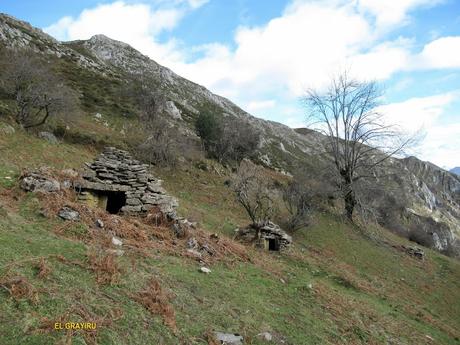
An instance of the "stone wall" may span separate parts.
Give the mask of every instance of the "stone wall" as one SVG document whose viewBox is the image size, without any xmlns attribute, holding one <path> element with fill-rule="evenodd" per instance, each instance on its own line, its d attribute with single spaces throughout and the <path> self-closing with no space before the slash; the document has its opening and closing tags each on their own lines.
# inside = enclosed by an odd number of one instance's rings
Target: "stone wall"
<svg viewBox="0 0 460 345">
<path fill-rule="evenodd" d="M 126 205 L 121 208 L 121 212 L 126 213 L 141 213 L 146 212 L 153 208 L 157 207 L 167 216 L 171 219 L 176 219 L 176 209 L 178 205 L 177 201 L 174 197 L 167 195 L 165 190 L 161 187 L 161 180 L 154 177 L 147 171 L 148 165 L 142 163 L 132 158 L 128 152 L 111 147 L 107 147 L 95 160 L 93 163 L 86 163 L 86 169 L 83 175 L 83 180 L 77 185 L 77 189 L 80 189 L 80 200 L 84 201 L 88 200 L 93 204 L 97 204 L 94 199 L 96 194 L 104 195 L 104 192 L 124 192 L 126 196 Z"/>
</svg>

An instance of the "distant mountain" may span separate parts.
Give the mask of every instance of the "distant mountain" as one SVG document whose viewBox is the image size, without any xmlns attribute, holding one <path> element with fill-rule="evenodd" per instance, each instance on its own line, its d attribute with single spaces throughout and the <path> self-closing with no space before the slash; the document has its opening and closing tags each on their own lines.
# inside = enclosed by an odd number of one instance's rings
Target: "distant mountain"
<svg viewBox="0 0 460 345">
<path fill-rule="evenodd" d="M 460 176 L 460 167 L 456 167 L 452 169 L 451 168 L 450 172 Z"/>
</svg>

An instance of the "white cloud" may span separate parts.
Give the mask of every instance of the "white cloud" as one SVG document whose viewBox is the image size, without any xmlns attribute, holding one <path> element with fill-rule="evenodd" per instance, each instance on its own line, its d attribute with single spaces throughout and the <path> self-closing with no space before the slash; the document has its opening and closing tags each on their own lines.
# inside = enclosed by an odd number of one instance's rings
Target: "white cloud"
<svg viewBox="0 0 460 345">
<path fill-rule="evenodd" d="M 175 28 L 186 13 L 199 7 L 208 2 L 203 0 L 181 0 L 169 2 L 160 1 L 155 6 L 141 3 L 133 4 L 122 1 L 99 5 L 93 8 L 84 10 L 77 18 L 65 17 L 43 30 L 61 40 L 68 40 L 87 39 L 96 34 L 103 34 L 111 38 L 128 43 L 143 53 L 148 55 L 157 61 L 164 64 L 169 61 L 185 59 L 173 38 L 165 43 L 159 43 L 157 38 L 160 33 Z"/>
<path fill-rule="evenodd" d="M 384 1 L 380 0 L 357 0 L 358 8 L 373 15 L 376 20 L 376 26 L 379 28 L 390 28 L 394 26 L 400 26 L 405 24 L 409 21 L 408 14 L 409 11 L 417 7 L 424 6 L 433 6 L 441 2 L 440 0 L 388 0 Z"/>
<path fill-rule="evenodd" d="M 452 167 L 456 164 L 458 165 L 460 161 L 454 162 L 460 155 L 460 123 L 449 121 L 444 125 L 441 120 L 446 115 L 446 108 L 454 102 L 460 99 L 460 90 L 451 92 L 427 97 L 412 98 L 402 102 L 394 103 L 380 107 L 380 111 L 385 117 L 389 124 L 397 124 L 404 131 L 408 133 L 414 133 L 422 129 L 425 135 L 416 149 L 418 155 L 421 159 L 430 161 L 441 167 Z"/>
<path fill-rule="evenodd" d="M 460 36 L 450 36 L 439 38 L 425 45 L 422 52 L 417 56 L 418 68 L 460 68 Z"/>
<path fill-rule="evenodd" d="M 62 18 L 57 22 L 51 25 L 44 29 L 45 32 L 59 40 L 67 40 L 68 35 L 67 31 L 69 26 L 74 22 L 73 18 L 69 16 L 66 16 Z"/>
<path fill-rule="evenodd" d="M 420 152 L 422 152 L 422 159 L 432 162 L 439 166 L 449 169 L 460 165 L 460 123 L 453 123 L 455 124 L 443 125 L 445 126 L 439 125 L 433 127 L 428 131 L 427 135 L 420 148 Z"/>
<path fill-rule="evenodd" d="M 436 123 L 436 122 L 443 113 L 445 108 L 455 100 L 459 96 L 459 92 L 451 92 L 443 94 L 426 97 L 411 98 L 402 102 L 393 103 L 381 106 L 378 111 L 385 115 L 388 123 L 394 124 L 396 123 L 407 131 L 413 131 L 421 128 L 427 130 Z"/>
</svg>

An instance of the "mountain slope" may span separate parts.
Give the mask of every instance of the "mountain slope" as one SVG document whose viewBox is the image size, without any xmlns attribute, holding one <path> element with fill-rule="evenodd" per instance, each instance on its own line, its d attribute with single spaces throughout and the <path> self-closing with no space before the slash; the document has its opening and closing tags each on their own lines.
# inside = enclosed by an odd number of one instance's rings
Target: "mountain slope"
<svg viewBox="0 0 460 345">
<path fill-rule="evenodd" d="M 121 344 L 210 345 L 213 331 L 243 334 L 245 344 L 259 345 L 268 344 L 257 335 L 267 331 L 273 338 L 273 344 L 297 345 L 380 344 L 411 345 L 457 345 L 460 334 L 457 326 L 460 319 L 460 263 L 431 250 L 426 250 L 426 259 L 419 260 L 407 254 L 401 245 L 410 246 L 409 242 L 376 227 L 363 234 L 356 228 L 327 213 L 317 214 L 309 230 L 294 234 L 294 246 L 290 252 L 281 255 L 244 247 L 243 258 L 235 256 L 229 241 L 235 227 L 248 222 L 224 183 L 230 175 L 201 170 L 191 165 L 175 169 L 155 169 L 152 173 L 163 179 L 165 188 L 179 198 L 181 214 L 199 221 L 199 226 L 209 230 L 201 240 L 211 241 L 211 234 L 229 245 L 215 260 L 206 256 L 205 263 L 187 253 L 186 239 L 170 238 L 163 228 L 162 238 L 136 239 L 126 232 L 121 247 L 123 255 L 115 257 L 109 266 L 99 265 L 105 253 L 118 249 L 104 237 L 107 232 L 95 226 L 92 217 L 103 218 L 105 223 L 122 222 L 115 232 L 131 225 L 143 232 L 142 221 L 110 215 L 94 210 L 97 214 L 87 213 L 81 222 L 65 222 L 48 211 L 59 206 L 49 202 L 72 203 L 73 195 L 59 194 L 57 198 L 20 191 L 17 180 L 23 168 L 45 165 L 59 171 L 70 168 L 81 169 L 85 161 L 91 161 L 96 153 L 90 145 L 65 144 L 54 145 L 16 128 L 16 133 L 0 137 L 0 318 L 0 343 L 5 345 L 24 344 Z M 151 313 L 138 297 L 152 278 L 160 285 L 152 301 L 167 301 L 168 324 L 162 311 Z M 55 322 L 97 322 L 96 332 L 54 330 Z M 212 270 L 210 274 L 202 274 L 198 268 L 205 264 Z M 15 294 L 10 288 L 13 281 L 20 282 Z M 190 236 L 200 235 L 199 229 Z M 114 279 L 104 283 L 104 277 Z M 278 180 L 286 177 L 277 173 Z M 173 319 L 177 328 L 170 327 Z"/>
<path fill-rule="evenodd" d="M 253 126 L 261 132 L 262 141 L 258 151 L 260 163 L 281 172 L 292 173 L 299 170 L 308 171 L 324 163 L 324 138 L 318 133 L 311 131 L 294 130 L 281 124 L 256 118 L 244 111 L 227 99 L 214 94 L 205 88 L 179 76 L 169 69 L 158 64 L 123 42 L 116 41 L 99 34 L 86 41 L 58 42 L 49 36 L 25 23 L 6 15 L 0 15 L 0 41 L 3 47 L 28 47 L 45 56 L 53 57 L 61 72 L 82 96 L 81 100 L 87 112 L 102 112 L 109 122 L 107 132 L 111 130 L 120 132 L 124 128 L 120 124 L 129 119 L 130 109 L 127 102 L 119 102 L 117 89 L 126 82 L 127 76 L 133 74 L 147 74 L 156 84 L 170 104 L 171 121 L 184 135 L 197 138 L 194 129 L 194 121 L 200 112 L 210 110 L 221 116 L 229 116 L 238 120 L 241 126 Z M 378 209 L 389 203 L 389 197 L 405 200 L 399 212 L 396 228 L 405 228 L 398 233 L 410 237 L 408 223 L 412 224 L 413 231 L 421 233 L 413 239 L 424 237 L 422 243 L 444 251 L 458 251 L 457 239 L 460 235 L 460 214 L 458 180 L 456 176 L 415 158 L 399 160 L 392 160 L 393 178 L 383 184 L 382 197 L 374 199 Z M 106 134 L 115 140 L 117 136 Z"/>
</svg>

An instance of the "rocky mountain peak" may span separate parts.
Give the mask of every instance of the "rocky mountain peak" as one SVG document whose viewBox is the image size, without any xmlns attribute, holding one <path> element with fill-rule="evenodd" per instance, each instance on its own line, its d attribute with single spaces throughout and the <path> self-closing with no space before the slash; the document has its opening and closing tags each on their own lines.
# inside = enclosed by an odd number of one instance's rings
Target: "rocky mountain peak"
<svg viewBox="0 0 460 345">
<path fill-rule="evenodd" d="M 7 14 L 0 13 L 0 40 L 6 43 L 8 47 L 17 48 L 23 48 L 27 46 L 37 51 L 45 51 L 55 45 L 59 45 L 58 41 L 49 35 L 45 33 L 40 29 L 34 27 L 27 23 Z"/>
</svg>

